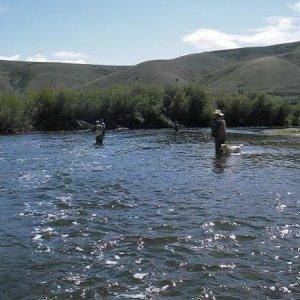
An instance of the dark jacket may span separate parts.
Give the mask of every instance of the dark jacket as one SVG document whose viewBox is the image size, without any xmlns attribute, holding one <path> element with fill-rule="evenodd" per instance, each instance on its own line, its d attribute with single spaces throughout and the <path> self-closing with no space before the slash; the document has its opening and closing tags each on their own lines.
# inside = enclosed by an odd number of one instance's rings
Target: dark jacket
<svg viewBox="0 0 300 300">
<path fill-rule="evenodd" d="M 224 119 L 220 118 L 216 118 L 212 120 L 211 125 L 212 136 L 216 139 L 221 139 L 225 140 L 227 138 L 226 123 Z"/>
</svg>

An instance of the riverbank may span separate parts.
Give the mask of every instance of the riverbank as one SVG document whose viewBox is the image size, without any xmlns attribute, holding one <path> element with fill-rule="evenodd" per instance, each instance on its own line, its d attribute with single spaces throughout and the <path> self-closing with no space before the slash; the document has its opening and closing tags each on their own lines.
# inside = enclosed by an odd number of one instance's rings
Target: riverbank
<svg viewBox="0 0 300 300">
<path fill-rule="evenodd" d="M 257 133 L 265 135 L 288 136 L 300 137 L 300 127 L 278 128 L 279 127 L 271 128 L 267 128 L 259 129 L 251 127 L 228 127 L 228 130 L 232 129 L 236 129 L 244 131 L 254 131 Z M 19 135 L 37 133 L 41 134 L 45 133 L 68 132 L 91 131 L 88 129 L 84 129 L 72 128 L 74 129 L 60 130 L 31 130 L 20 132 L 0 132 L 0 136 L 15 135 Z M 147 128 L 138 128 L 118 127 L 108 128 L 107 129 L 108 132 L 121 132 L 135 130 L 150 130 L 168 129 L 173 130 L 173 127 L 169 127 Z M 186 129 L 196 128 L 201 129 L 208 128 L 210 127 L 188 127 L 182 126 L 181 130 Z"/>
<path fill-rule="evenodd" d="M 268 135 L 274 135 L 289 136 L 300 137 L 300 128 L 298 127 L 293 127 L 289 128 L 283 128 L 265 129 L 261 131 L 260 132 L 260 133 Z"/>
</svg>

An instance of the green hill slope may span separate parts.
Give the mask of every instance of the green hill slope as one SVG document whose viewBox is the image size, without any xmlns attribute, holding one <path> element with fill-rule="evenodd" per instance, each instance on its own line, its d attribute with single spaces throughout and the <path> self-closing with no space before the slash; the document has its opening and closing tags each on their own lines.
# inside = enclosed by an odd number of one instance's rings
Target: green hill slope
<svg viewBox="0 0 300 300">
<path fill-rule="evenodd" d="M 282 95 L 297 95 L 300 91 L 300 67 L 296 64 L 286 59 L 282 56 L 273 56 L 269 57 L 266 57 L 255 59 L 245 63 L 242 63 L 233 67 L 228 67 L 218 71 L 203 78 L 202 81 L 206 83 L 210 89 L 218 91 L 225 91 L 229 92 L 234 90 L 255 91 L 268 91 L 275 94 Z M 290 55 L 290 59 L 295 56 Z"/>
<path fill-rule="evenodd" d="M 234 92 L 239 90 L 250 91 L 259 91 L 266 92 L 278 95 L 290 100 L 296 100 L 300 98 L 300 42 L 295 43 L 285 44 L 266 47 L 246 48 L 219 51 L 189 55 L 171 60 L 149 61 L 103 77 L 83 85 L 80 87 L 86 89 L 104 87 L 115 84 L 138 85 L 145 85 L 154 84 L 180 86 L 193 81 L 199 82 L 213 92 Z"/>
<path fill-rule="evenodd" d="M 145 62 L 118 72 L 113 73 L 83 85 L 82 88 L 93 88 L 110 86 L 114 84 L 145 85 L 151 84 L 168 85 L 182 85 L 195 80 L 201 75 L 217 70 L 228 65 L 230 63 L 225 59 L 221 58 L 209 53 L 204 53 L 200 55 L 190 55 L 171 60 L 157 60 Z"/>
<path fill-rule="evenodd" d="M 85 83 L 120 70 L 126 69 L 126 67 L 112 66 L 104 66 L 60 63 L 48 63 L 26 62 L 4 61 L 0 61 L 0 90 L 22 92 L 33 90 L 38 90 L 45 87 L 57 88 L 58 87 L 72 87 L 74 88 Z"/>
<path fill-rule="evenodd" d="M 262 91 L 278 95 L 290 100 L 300 100 L 300 41 L 295 43 L 283 44 L 265 47 L 256 47 L 217 51 L 188 55 L 169 60 L 155 60 L 146 62 L 133 66 L 105 66 L 52 63 L 36 63 L 0 61 L 0 90 L 24 92 L 31 90 L 38 90 L 44 87 L 68 87 L 82 89 L 94 89 L 118 84 L 133 85 L 148 85 L 181 86 L 190 82 L 199 82 L 213 92 L 234 92 L 239 90 L 248 91 Z"/>
</svg>

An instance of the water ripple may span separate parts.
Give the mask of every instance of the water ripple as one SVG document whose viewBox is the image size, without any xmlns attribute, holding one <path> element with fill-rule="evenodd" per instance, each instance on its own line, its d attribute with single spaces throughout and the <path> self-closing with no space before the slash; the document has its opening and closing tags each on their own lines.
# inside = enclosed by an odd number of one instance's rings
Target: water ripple
<svg viewBox="0 0 300 300">
<path fill-rule="evenodd" d="M 241 131 L 232 131 L 229 137 L 229 143 L 245 144 L 241 155 L 215 159 L 208 130 L 184 130 L 177 135 L 169 130 L 140 130 L 117 133 L 108 132 L 104 146 L 100 148 L 93 147 L 93 136 L 83 132 L 43 134 L 32 134 L 0 138 L 0 167 L 7 172 L 0 175 L 0 269 L 0 299 L 23 299 L 100 299 L 104 298 L 129 299 L 175 298 L 182 299 L 194 298 L 205 299 L 239 298 L 254 299 L 297 299 L 299 295 L 299 243 L 300 237 L 298 187 L 297 183 L 299 152 L 294 139 L 263 136 Z"/>
</svg>

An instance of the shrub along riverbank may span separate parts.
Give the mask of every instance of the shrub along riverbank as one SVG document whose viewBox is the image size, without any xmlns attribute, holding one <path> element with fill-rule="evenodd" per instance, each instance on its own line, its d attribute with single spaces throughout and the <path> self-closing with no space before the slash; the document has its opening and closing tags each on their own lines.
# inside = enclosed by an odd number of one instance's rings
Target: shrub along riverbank
<svg viewBox="0 0 300 300">
<path fill-rule="evenodd" d="M 202 88 L 196 85 L 189 85 L 182 88 L 166 88 L 154 86 L 150 87 L 136 87 L 118 86 L 90 91 L 82 91 L 67 89 L 54 90 L 48 89 L 23 95 L 4 93 L 0 94 L 0 133 L 13 133 L 37 130 L 53 131 L 58 130 L 72 130 L 77 128 L 76 119 L 92 122 L 103 117 L 109 129 L 118 126 L 133 128 L 157 128 L 170 127 L 175 120 L 186 126 L 202 127 L 208 126 L 214 109 L 218 108 L 223 110 L 228 126 L 278 126 L 299 125 L 300 104 L 290 104 L 269 95 L 254 93 L 242 95 L 238 94 L 226 95 L 210 95 Z"/>
</svg>

